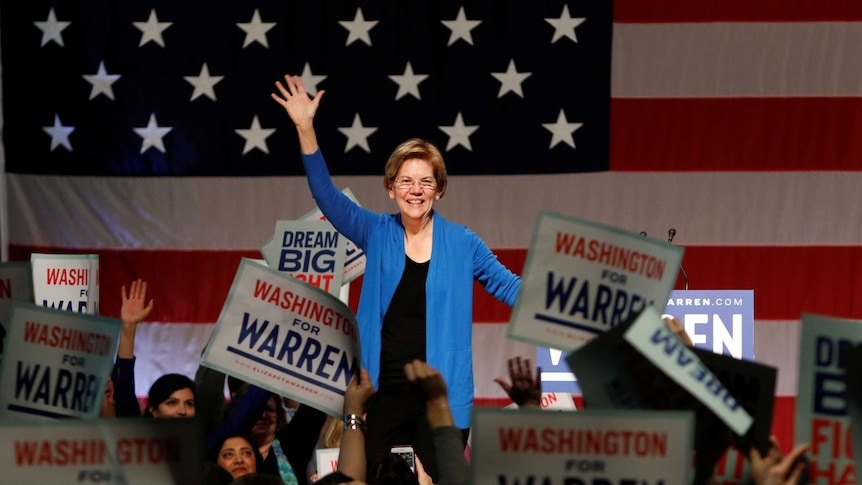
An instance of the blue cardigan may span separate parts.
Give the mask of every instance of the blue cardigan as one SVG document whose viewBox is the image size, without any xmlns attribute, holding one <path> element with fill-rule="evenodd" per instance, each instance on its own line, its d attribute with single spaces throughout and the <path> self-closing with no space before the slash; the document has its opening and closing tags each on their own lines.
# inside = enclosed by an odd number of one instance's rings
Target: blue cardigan
<svg viewBox="0 0 862 485">
<path fill-rule="evenodd" d="M 431 257 L 426 284 L 426 354 L 428 364 L 439 370 L 447 383 L 450 406 L 456 424 L 460 429 L 469 427 L 474 394 L 472 358 L 472 311 L 473 279 L 477 281 L 494 297 L 510 306 L 514 305 L 521 279 L 505 267 L 478 236 L 464 226 L 449 222 L 435 211 Z M 399 214 L 379 214 L 358 206 L 333 185 L 320 149 L 310 155 L 303 154 L 302 158 L 311 192 L 319 208 L 337 230 L 366 252 L 366 265 L 357 314 L 363 367 L 368 370 L 376 388 L 380 371 L 381 331 L 383 320 L 405 266 L 404 231 Z"/>
</svg>

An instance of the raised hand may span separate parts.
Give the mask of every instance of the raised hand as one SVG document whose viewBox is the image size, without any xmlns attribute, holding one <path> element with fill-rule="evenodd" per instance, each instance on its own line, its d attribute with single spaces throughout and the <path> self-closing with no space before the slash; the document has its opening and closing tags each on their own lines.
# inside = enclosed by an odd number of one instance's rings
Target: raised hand
<svg viewBox="0 0 862 485">
<path fill-rule="evenodd" d="M 446 383 L 439 371 L 433 368 L 425 362 L 417 359 L 405 365 L 404 369 L 407 380 L 412 383 L 419 385 L 425 394 L 426 400 L 430 401 L 438 399 L 448 400 L 448 393 Z"/>
<path fill-rule="evenodd" d="M 756 485 L 794 485 L 800 482 L 807 470 L 807 463 L 805 454 L 810 447 L 806 444 L 797 445 L 786 457 L 781 455 L 777 440 L 772 436 L 772 447 L 766 456 L 762 456 L 756 448 L 752 446 L 749 452 L 749 458 L 751 465 L 753 478 Z"/>
<path fill-rule="evenodd" d="M 523 362 L 519 356 L 513 359 L 508 359 L 508 366 L 511 383 L 499 378 L 494 379 L 519 407 L 540 407 L 542 390 L 540 377 L 541 373 L 541 368 L 537 368 L 535 374 L 531 370 L 530 359 L 524 359 Z"/>
<path fill-rule="evenodd" d="M 153 307 L 154 303 L 152 299 L 145 305 L 147 290 L 147 283 L 139 278 L 131 283 L 130 290 L 127 295 L 125 284 L 121 288 L 122 301 L 121 312 L 121 320 L 125 323 L 131 323 L 136 324 L 144 320 L 149 314 Z"/>
<path fill-rule="evenodd" d="M 365 368 L 361 368 L 359 372 L 354 375 L 345 391 L 343 410 L 345 415 L 354 414 L 362 416 L 364 414 L 366 405 L 368 401 L 376 392 L 371 381 L 369 373 Z"/>
<path fill-rule="evenodd" d="M 306 91 L 299 76 L 284 75 L 284 83 L 276 81 L 275 85 L 280 94 L 271 93 L 271 97 L 283 107 L 286 111 L 295 125 L 299 127 L 310 125 L 313 119 L 322 97 L 325 91 L 321 90 L 311 99 Z"/>
</svg>

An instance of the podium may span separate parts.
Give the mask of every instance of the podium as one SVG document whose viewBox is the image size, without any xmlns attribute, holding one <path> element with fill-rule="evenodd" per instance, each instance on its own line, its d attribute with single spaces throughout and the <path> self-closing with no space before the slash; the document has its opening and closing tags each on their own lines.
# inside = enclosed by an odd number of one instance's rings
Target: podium
<svg viewBox="0 0 862 485">
<path fill-rule="evenodd" d="M 673 290 L 670 295 L 663 315 L 668 315 L 678 318 L 685 327 L 696 348 L 698 348 L 747 360 L 754 360 L 754 290 Z M 543 392 L 567 392 L 575 394 L 581 394 L 576 378 L 569 369 L 562 351 L 537 346 L 535 361 L 537 366 L 542 368 L 541 378 Z"/>
</svg>

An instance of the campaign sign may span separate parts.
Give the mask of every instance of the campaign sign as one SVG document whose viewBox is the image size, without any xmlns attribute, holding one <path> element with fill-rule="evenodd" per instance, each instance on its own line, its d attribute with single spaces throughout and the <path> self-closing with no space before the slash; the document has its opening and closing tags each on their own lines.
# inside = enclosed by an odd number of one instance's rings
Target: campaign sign
<svg viewBox="0 0 862 485">
<path fill-rule="evenodd" d="M 720 418 L 737 434 L 741 436 L 745 435 L 753 422 L 753 418 L 720 380 L 699 358 L 692 349 L 684 345 L 671 331 L 652 307 L 647 307 L 627 330 L 624 335 L 625 340 L 666 374 L 695 397 Z"/>
<path fill-rule="evenodd" d="M 42 254 L 32 253 L 31 259 L 34 299 L 35 303 L 51 308 L 68 311 L 99 315 L 99 256 L 95 254 Z"/>
<path fill-rule="evenodd" d="M 773 417 L 774 403 L 777 375 L 777 368 L 752 361 L 742 360 L 726 355 L 717 354 L 707 350 L 695 348 L 694 351 L 703 364 L 718 378 L 734 397 L 753 418 L 752 425 L 739 444 L 745 444 L 754 443 L 761 455 L 766 456 L 771 448 L 770 436 Z"/>
<path fill-rule="evenodd" d="M 690 476 L 694 427 L 693 413 L 686 411 L 635 411 L 591 410 L 574 413 L 550 413 L 537 410 L 509 410 L 486 407 L 474 407 L 472 419 L 471 458 L 474 484 L 513 485 L 622 484 L 687 485 L 692 481 Z"/>
<path fill-rule="evenodd" d="M 277 221 L 274 239 L 260 250 L 268 266 L 272 268 L 304 281 L 336 296 L 340 295 L 347 241 L 328 221 Z"/>
<path fill-rule="evenodd" d="M 672 290 L 663 314 L 680 319 L 696 348 L 751 361 L 754 357 L 754 299 L 753 290 Z M 538 346 L 536 350 L 536 365 L 542 369 L 540 377 L 543 390 L 558 392 L 582 393 L 576 379 L 563 358 L 563 352 L 557 349 Z"/>
<path fill-rule="evenodd" d="M 848 407 L 850 422 L 852 433 L 852 442 L 856 444 L 856 449 L 860 449 L 862 442 L 862 343 L 843 349 L 839 358 L 845 363 L 845 384 L 847 388 Z M 856 470 L 862 469 L 862 450 L 854 452 L 854 457 L 856 466 Z"/>
<path fill-rule="evenodd" d="M 569 355 L 566 361 L 578 377 L 583 391 L 585 408 L 695 409 L 702 404 L 738 435 L 745 435 L 752 423 L 752 418 L 715 375 L 702 363 L 693 350 L 682 343 L 665 324 L 654 308 L 647 307 L 631 321 L 615 328 Z"/>
<path fill-rule="evenodd" d="M 668 300 L 663 314 L 678 318 L 684 327 L 696 348 L 707 350 L 717 354 L 729 355 L 738 359 L 754 360 L 754 290 L 673 290 Z"/>
<path fill-rule="evenodd" d="M 244 257 L 240 264 L 223 308 L 205 349 L 201 364 L 312 406 L 334 416 L 341 417 L 344 392 L 353 375 L 360 368 L 360 351 L 356 321 L 349 308 L 334 295 Z"/>
<path fill-rule="evenodd" d="M 795 443 L 810 443 L 809 460 L 810 484 L 842 484 L 857 483 L 857 473 L 853 453 L 847 390 L 845 383 L 846 364 L 841 358 L 841 351 L 862 343 L 862 321 L 842 319 L 803 313 L 801 322 L 795 429 Z"/>
<path fill-rule="evenodd" d="M 201 449 L 202 439 L 198 421 L 191 419 L 144 420 L 140 419 L 99 419 L 87 421 L 73 420 L 54 421 L 49 426 L 11 421 L 0 421 L 0 475 L 5 483 L 14 484 L 37 483 L 41 485 L 54 485 L 107 483 L 133 485 L 202 484 L 203 459 Z"/>
<path fill-rule="evenodd" d="M 2 362 L 2 355 L 7 327 L 9 320 L 11 301 L 21 301 L 33 303 L 33 288 L 31 268 L 30 262 L 2 262 L 0 265 L 0 362 Z"/>
<path fill-rule="evenodd" d="M 508 337 L 567 351 L 574 350 L 647 307 L 657 305 L 661 311 L 677 278 L 683 248 L 616 228 L 548 212 L 541 212 L 535 226 L 522 277 L 521 285 L 508 328 Z"/>
<path fill-rule="evenodd" d="M 365 252 L 354 243 L 346 238 L 347 243 L 345 254 L 343 275 L 341 280 L 342 284 L 346 284 L 357 278 L 364 272 L 366 260 Z M 279 242 L 277 236 L 273 236 L 265 241 L 261 246 L 261 250 L 262 254 L 277 252 Z M 318 207 L 301 216 L 298 220 L 303 221 L 325 221 L 326 219 Z M 348 187 L 341 191 L 352 201 L 361 206 L 352 192 Z"/>
<path fill-rule="evenodd" d="M 319 480 L 325 476 L 337 471 L 340 448 L 319 448 L 315 450 L 315 454 L 317 467 L 317 475 Z"/>
<path fill-rule="evenodd" d="M 5 383 L 0 389 L 0 417 L 30 420 L 48 420 L 58 418 L 94 418 L 98 416 L 106 386 L 112 370 L 121 328 L 119 320 L 49 308 L 25 302 L 13 302 L 7 337 L 7 347 L 0 370 L 0 382 Z"/>
<path fill-rule="evenodd" d="M 542 392 L 540 404 L 540 408 L 544 410 L 559 411 L 577 411 L 577 407 L 571 394 L 567 393 L 546 392 Z M 517 409 L 520 407 L 514 402 L 504 406 L 504 409 Z"/>
</svg>

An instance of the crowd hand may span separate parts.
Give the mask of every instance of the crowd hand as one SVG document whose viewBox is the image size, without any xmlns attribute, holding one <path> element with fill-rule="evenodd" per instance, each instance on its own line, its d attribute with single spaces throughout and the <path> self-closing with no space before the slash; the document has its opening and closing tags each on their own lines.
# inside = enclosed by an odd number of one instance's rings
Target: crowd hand
<svg viewBox="0 0 862 485">
<path fill-rule="evenodd" d="M 405 365 L 404 369 L 407 380 L 412 383 L 419 385 L 425 394 L 426 400 L 430 401 L 439 400 L 446 400 L 448 403 L 448 392 L 446 382 L 438 370 L 433 368 L 425 362 L 417 359 Z"/>
<path fill-rule="evenodd" d="M 677 336 L 685 345 L 689 347 L 693 347 L 693 343 L 690 337 L 686 332 L 683 325 L 678 318 L 670 316 L 666 316 L 662 318 L 667 328 L 671 330 L 673 334 Z"/>
<path fill-rule="evenodd" d="M 136 324 L 144 320 L 148 316 L 152 309 L 154 303 L 152 299 L 145 305 L 147 294 L 147 283 L 139 278 L 132 282 L 128 294 L 124 284 L 121 288 L 122 299 L 121 314 L 121 319 L 123 323 Z"/>
<path fill-rule="evenodd" d="M 414 454 L 415 473 L 416 473 L 419 485 L 433 485 L 432 478 L 427 474 L 421 461 L 418 456 Z"/>
<path fill-rule="evenodd" d="M 503 389 L 514 403 L 521 407 L 540 407 L 542 394 L 540 375 L 541 375 L 541 368 L 537 368 L 535 374 L 531 371 L 531 364 L 529 359 L 522 360 L 519 356 L 512 359 L 508 359 L 509 376 L 511 380 L 511 384 L 503 379 L 499 378 L 494 379 Z"/>
<path fill-rule="evenodd" d="M 798 484 L 806 471 L 807 467 L 804 456 L 810 446 L 806 444 L 797 445 L 788 455 L 782 457 L 776 439 L 772 437 L 772 447 L 765 457 L 755 447 L 751 447 L 748 454 L 752 469 L 752 474 L 756 485 L 793 485 Z"/>
<path fill-rule="evenodd" d="M 365 368 L 361 368 L 359 372 L 353 376 L 344 394 L 344 415 L 355 414 L 360 416 L 364 415 L 366 404 L 376 391 L 371 382 L 370 376 L 368 372 Z"/>
<path fill-rule="evenodd" d="M 271 93 L 271 97 L 283 107 L 286 111 L 295 125 L 299 127 L 312 122 L 322 96 L 325 91 L 321 90 L 311 99 L 306 91 L 299 76 L 292 76 L 287 73 L 284 77 L 284 83 L 276 81 L 275 85 L 280 94 Z"/>
</svg>

